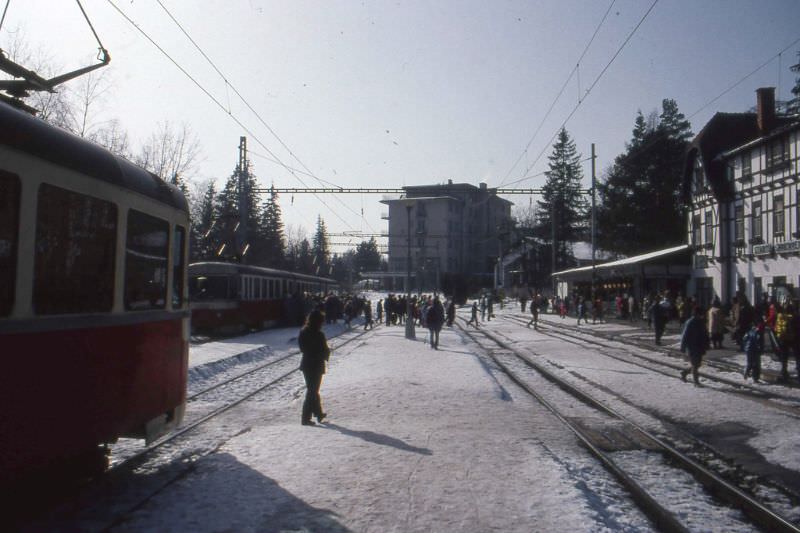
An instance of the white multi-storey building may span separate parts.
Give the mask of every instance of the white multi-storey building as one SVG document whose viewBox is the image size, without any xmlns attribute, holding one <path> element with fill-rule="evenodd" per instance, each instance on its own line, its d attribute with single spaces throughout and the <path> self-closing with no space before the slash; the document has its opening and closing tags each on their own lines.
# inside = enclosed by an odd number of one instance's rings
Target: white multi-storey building
<svg viewBox="0 0 800 533">
<path fill-rule="evenodd" d="M 760 300 L 765 293 L 780 299 L 799 296 L 800 278 L 800 195 L 798 157 L 800 150 L 800 116 L 776 116 L 774 88 L 757 89 L 757 113 L 717 113 L 696 136 L 689 149 L 684 177 L 684 194 L 689 203 L 688 240 L 694 251 L 692 275 L 689 290 L 696 294 L 701 305 L 708 305 L 716 295 L 725 303 L 738 293 L 743 294 L 752 302 Z"/>
<path fill-rule="evenodd" d="M 445 184 L 403 187 L 405 193 L 402 198 L 381 200 L 389 207 L 388 217 L 389 225 L 388 238 L 389 272 L 382 275 L 387 288 L 397 290 L 405 288 L 405 276 L 410 273 L 412 288 L 430 290 L 442 287 L 442 277 L 465 276 L 476 276 L 491 280 L 499 257 L 503 254 L 502 243 L 504 235 L 511 226 L 510 201 L 498 197 L 495 189 L 489 189 L 484 182 L 477 186 L 449 181 Z M 408 264 L 410 254 L 410 269 Z"/>
</svg>

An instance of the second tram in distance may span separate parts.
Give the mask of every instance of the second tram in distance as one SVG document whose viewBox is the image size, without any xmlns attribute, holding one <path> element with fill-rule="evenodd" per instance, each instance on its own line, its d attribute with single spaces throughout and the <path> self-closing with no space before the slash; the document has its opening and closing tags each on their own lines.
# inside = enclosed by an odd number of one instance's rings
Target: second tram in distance
<svg viewBox="0 0 800 533">
<path fill-rule="evenodd" d="M 303 293 L 326 293 L 338 290 L 338 283 L 332 279 L 261 267 L 221 262 L 200 262 L 189 265 L 189 285 L 192 317 L 191 322 L 193 332 L 229 334 L 254 329 L 261 329 L 295 322 L 294 317 L 303 312 L 295 307 L 302 305 Z"/>
</svg>

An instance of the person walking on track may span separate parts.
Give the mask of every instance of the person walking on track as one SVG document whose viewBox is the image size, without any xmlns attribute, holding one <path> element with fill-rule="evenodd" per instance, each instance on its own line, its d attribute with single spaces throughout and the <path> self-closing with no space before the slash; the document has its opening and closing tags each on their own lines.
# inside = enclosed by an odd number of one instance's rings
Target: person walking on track
<svg viewBox="0 0 800 533">
<path fill-rule="evenodd" d="M 526 327 L 534 326 L 534 329 L 538 329 L 538 325 L 539 307 L 541 304 L 541 297 L 538 293 L 531 301 L 530 309 L 532 317 Z"/>
<path fill-rule="evenodd" d="M 467 325 L 474 324 L 475 328 L 477 329 L 479 328 L 478 319 L 478 306 L 477 301 L 473 301 L 473 304 L 471 310 L 471 317 L 467 324 Z"/>
<path fill-rule="evenodd" d="M 709 336 L 704 322 L 702 309 L 697 305 L 693 311 L 693 316 L 685 323 L 681 339 L 681 352 L 688 353 L 690 365 L 681 371 L 681 380 L 686 381 L 687 374 L 692 373 L 694 384 L 699 386 L 699 368 L 701 364 L 703 355 L 705 354 L 709 343 Z"/>
<path fill-rule="evenodd" d="M 305 400 L 303 404 L 301 421 L 302 425 L 316 425 L 312 420 L 312 415 L 316 416 L 318 422 L 322 422 L 327 415 L 323 410 L 320 392 L 322 378 L 326 371 L 326 363 L 331 355 L 322 327 L 324 320 L 324 314 L 316 309 L 308 315 L 305 326 L 301 330 L 297 340 L 302 354 L 300 369 L 303 373 L 307 388 Z"/>
</svg>

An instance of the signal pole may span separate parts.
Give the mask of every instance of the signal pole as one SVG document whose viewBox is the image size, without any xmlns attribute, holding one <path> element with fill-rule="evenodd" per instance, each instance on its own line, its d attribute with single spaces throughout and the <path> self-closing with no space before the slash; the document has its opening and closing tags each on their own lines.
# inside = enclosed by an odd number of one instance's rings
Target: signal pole
<svg viewBox="0 0 800 533">
<path fill-rule="evenodd" d="M 244 264 L 248 247 L 247 240 L 247 221 L 248 221 L 246 188 L 249 175 L 249 165 L 247 159 L 247 148 L 246 137 L 241 136 L 239 147 L 239 160 L 237 168 L 238 176 L 238 200 L 239 222 L 237 226 L 236 237 L 238 254 L 240 258 L 240 262 Z"/>
<path fill-rule="evenodd" d="M 591 211 L 591 255 L 592 265 L 591 288 L 592 305 L 593 307 L 596 296 L 596 216 L 596 183 L 595 164 L 596 160 L 595 147 L 595 143 L 591 143 L 591 170 L 592 174 L 591 179 L 592 186 L 591 187 L 592 204 Z"/>
</svg>

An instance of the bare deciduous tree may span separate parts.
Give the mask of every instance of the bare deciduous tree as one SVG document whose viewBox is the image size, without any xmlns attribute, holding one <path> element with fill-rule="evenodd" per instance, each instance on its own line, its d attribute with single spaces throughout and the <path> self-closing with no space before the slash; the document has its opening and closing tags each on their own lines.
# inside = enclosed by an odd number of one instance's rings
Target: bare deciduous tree
<svg viewBox="0 0 800 533">
<path fill-rule="evenodd" d="M 158 123 L 157 129 L 142 146 L 138 154 L 134 157 L 134 161 L 140 166 L 153 172 L 166 181 L 178 176 L 185 180 L 193 177 L 200 158 L 200 147 L 198 139 L 189 126 L 185 123 L 176 129 L 168 122 Z"/>
</svg>

